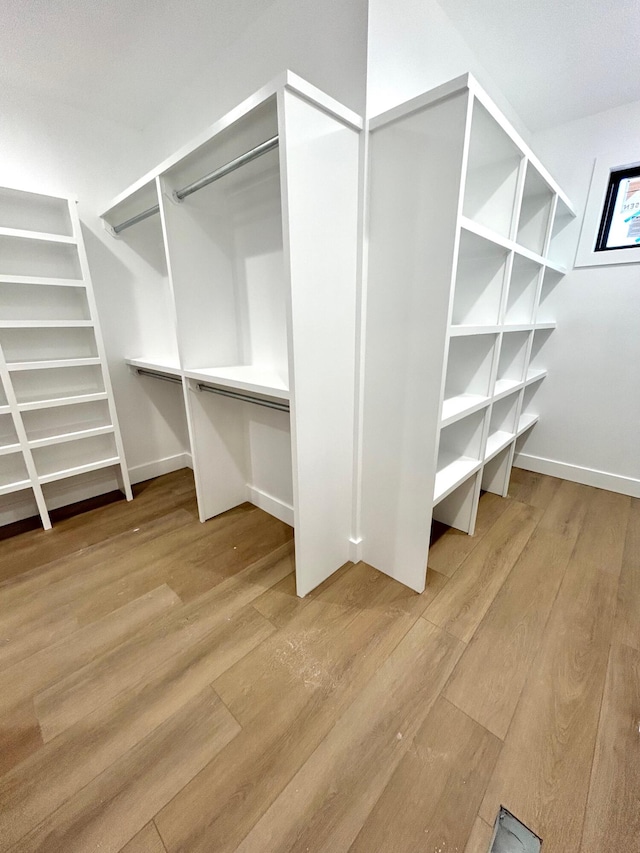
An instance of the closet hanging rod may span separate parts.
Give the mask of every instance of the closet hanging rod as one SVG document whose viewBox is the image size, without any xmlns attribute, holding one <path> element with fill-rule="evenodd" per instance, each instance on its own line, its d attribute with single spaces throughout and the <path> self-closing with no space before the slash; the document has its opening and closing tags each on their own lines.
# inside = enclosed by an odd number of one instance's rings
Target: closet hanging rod
<svg viewBox="0 0 640 853">
<path fill-rule="evenodd" d="M 173 376 L 143 368 L 136 368 L 136 373 L 139 375 L 161 380 L 182 385 L 182 379 L 176 376 Z"/>
<path fill-rule="evenodd" d="M 276 148 L 279 144 L 279 136 L 276 135 L 224 165 L 177 191 L 173 194 L 176 200 L 181 201 L 190 195 L 229 174 L 237 169 Z M 159 205 L 157 204 L 113 227 L 113 233 L 118 234 L 129 227 L 159 212 Z"/>
<path fill-rule="evenodd" d="M 197 384 L 198 390 L 212 393 L 265 407 L 280 411 L 289 412 L 290 410 L 288 402 L 282 402 L 269 400 L 244 394 L 234 391 L 211 386 L 204 384 Z"/>
</svg>

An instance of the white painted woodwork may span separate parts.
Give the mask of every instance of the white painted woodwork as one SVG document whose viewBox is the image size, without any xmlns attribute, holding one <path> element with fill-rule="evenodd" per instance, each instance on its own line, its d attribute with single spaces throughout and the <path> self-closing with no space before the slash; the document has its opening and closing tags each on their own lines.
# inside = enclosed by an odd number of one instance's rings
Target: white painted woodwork
<svg viewBox="0 0 640 853">
<path fill-rule="evenodd" d="M 161 385 L 167 418 L 186 417 L 201 522 L 248 500 L 295 527 L 297 593 L 303 596 L 349 559 L 352 515 L 358 201 L 359 117 L 288 72 L 221 119 L 120 196 L 102 216 L 112 227 L 159 203 L 159 214 L 123 231 L 118 238 L 135 252 L 149 251 L 153 266 L 139 290 L 139 314 L 155 317 L 152 307 L 158 298 L 161 335 L 145 328 L 127 362 L 140 392 L 157 394 Z M 277 135 L 279 147 L 178 202 L 173 193 Z M 208 386 L 290 406 L 289 413 L 206 391 Z M 139 369 L 179 381 L 171 383 L 135 373 Z M 153 236 L 153 253 L 137 234 L 145 231 Z"/>
<path fill-rule="evenodd" d="M 563 254 L 552 249 L 565 224 L 556 218 L 575 215 L 568 199 L 473 78 L 467 74 L 376 117 L 370 124 L 369 267 L 366 301 L 362 501 L 363 559 L 419 592 L 424 589 L 432 518 L 473 534 L 480 488 L 506 496 L 516 443 L 540 418 L 535 396 L 548 367 L 545 346 L 556 323 L 547 299 L 563 275 Z"/>
<path fill-rule="evenodd" d="M 11 188 L 0 188 L 0 377 L 3 383 L 0 416 L 0 494 L 24 493 L 21 500 L 40 515 L 45 529 L 51 527 L 48 509 L 52 505 L 42 488 L 43 484 L 80 476 L 105 467 L 114 468 L 121 489 L 130 500 L 131 492 L 78 215 L 75 199 L 46 196 Z M 0 518 L 5 523 L 12 516 L 2 508 Z"/>
</svg>

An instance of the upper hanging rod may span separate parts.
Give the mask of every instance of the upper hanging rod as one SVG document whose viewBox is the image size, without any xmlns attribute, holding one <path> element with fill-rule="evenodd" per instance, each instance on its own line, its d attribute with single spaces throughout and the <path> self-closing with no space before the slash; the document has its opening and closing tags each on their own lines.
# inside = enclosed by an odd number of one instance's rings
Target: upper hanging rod
<svg viewBox="0 0 640 853">
<path fill-rule="evenodd" d="M 249 151 L 181 189 L 174 192 L 174 198 L 180 202 L 190 195 L 229 174 L 244 165 L 271 151 L 279 145 L 279 138 L 277 134 Z M 157 204 L 119 224 L 112 227 L 113 233 L 118 234 L 129 227 L 159 212 L 159 205 Z"/>
<path fill-rule="evenodd" d="M 182 384 L 182 379 L 176 376 L 165 374 L 148 369 L 144 368 L 136 368 L 136 373 L 139 375 L 146 376 L 148 377 L 179 384 Z"/>
<path fill-rule="evenodd" d="M 290 410 L 289 403 L 285 401 L 280 401 L 270 400 L 241 393 L 236 391 L 219 388 L 204 384 L 197 384 L 198 390 L 217 394 L 242 401 L 251 403 L 280 411 L 289 412 Z"/>
</svg>

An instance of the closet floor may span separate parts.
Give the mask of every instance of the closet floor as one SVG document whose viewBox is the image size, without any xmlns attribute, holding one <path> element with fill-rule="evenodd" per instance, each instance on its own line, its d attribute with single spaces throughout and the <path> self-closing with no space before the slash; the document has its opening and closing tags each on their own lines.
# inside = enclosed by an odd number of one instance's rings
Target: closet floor
<svg viewBox="0 0 640 853">
<path fill-rule="evenodd" d="M 0 850 L 72 853 L 215 853 L 219 851 L 363 853 L 485 853 L 500 804 L 542 837 L 544 853 L 600 853 L 604 850 L 640 852 L 640 500 L 514 469 L 509 499 L 482 496 L 476 536 L 436 529 L 426 590 L 420 597 L 364 564 L 344 568 L 303 601 L 294 596 L 291 529 L 247 503 L 201 526 L 197 519 L 191 472 L 180 471 L 137 486 L 134 503 L 97 501 L 80 513 L 60 513 L 52 532 L 18 525 L 0 546 Z"/>
</svg>

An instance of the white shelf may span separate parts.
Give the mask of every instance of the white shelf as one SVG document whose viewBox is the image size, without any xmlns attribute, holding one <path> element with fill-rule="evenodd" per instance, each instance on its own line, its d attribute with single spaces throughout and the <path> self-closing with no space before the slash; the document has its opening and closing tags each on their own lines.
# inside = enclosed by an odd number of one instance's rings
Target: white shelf
<svg viewBox="0 0 640 853">
<path fill-rule="evenodd" d="M 547 376 L 547 369 L 536 369 L 530 368 L 528 371 L 526 380 L 524 384 L 528 386 L 543 379 L 543 378 Z"/>
<path fill-rule="evenodd" d="M 166 362 L 151 361 L 139 358 L 129 358 L 124 360 L 126 364 L 135 368 L 138 368 L 172 376 L 179 377 L 183 377 L 183 372 L 179 365 Z"/>
<path fill-rule="evenodd" d="M 113 433 L 114 429 L 113 425 L 108 425 L 97 427 L 79 430 L 67 433 L 63 433 L 39 439 L 34 439 L 29 441 L 29 446 L 33 449 L 69 442 L 81 439 Z"/>
<path fill-rule="evenodd" d="M 463 215 L 459 217 L 459 223 L 461 228 L 495 244 L 509 251 L 513 251 L 519 255 L 542 266 L 546 266 L 562 274 L 566 274 L 566 268 L 560 266 L 538 254 L 482 224 L 474 221 Z"/>
<path fill-rule="evenodd" d="M 441 422 L 441 426 L 444 427 L 488 405 L 490 401 L 490 397 L 474 394 L 463 394 L 443 400 Z"/>
<path fill-rule="evenodd" d="M 32 231 L 21 229 L 17 229 L 4 227 L 0 227 L 0 236 L 15 238 L 34 240 L 42 242 L 53 243 L 58 243 L 72 245 L 78 245 L 74 237 L 63 235 Z"/>
<path fill-rule="evenodd" d="M 48 360 L 15 362 L 9 362 L 7 365 L 9 371 L 18 371 L 42 369 L 89 366 L 99 365 L 101 361 L 99 357 L 89 357 L 85 358 Z"/>
<path fill-rule="evenodd" d="M 486 446 L 484 460 L 485 463 L 489 461 L 512 442 L 516 437 L 515 433 L 511 433 L 504 431 L 496 431 L 496 432 L 488 436 Z"/>
<path fill-rule="evenodd" d="M 434 505 L 445 498 L 461 484 L 480 469 L 481 461 L 467 457 L 458 457 L 446 455 L 439 462 L 440 467 L 435 476 L 434 496 L 433 500 Z"/>
<path fill-rule="evenodd" d="M 450 337 L 459 337 L 492 334 L 496 334 L 502 330 L 501 325 L 467 325 L 459 324 L 450 326 Z"/>
<path fill-rule="evenodd" d="M 10 275 L 0 275 L 0 284 L 13 284 L 29 286 L 31 285 L 59 287 L 72 287 L 86 289 L 86 283 L 80 279 L 72 279 L 32 276 Z"/>
<path fill-rule="evenodd" d="M 525 413 L 520 416 L 518 426 L 517 437 L 521 436 L 524 432 L 531 428 L 539 419 L 539 415 L 529 414 Z"/>
<path fill-rule="evenodd" d="M 0 446 L 0 455 L 6 455 L 18 452 L 22 449 L 20 443 L 12 443 L 14 444 Z"/>
<path fill-rule="evenodd" d="M 494 392 L 494 399 L 499 399 L 517 390 L 522 387 L 524 383 L 522 381 L 513 379 L 501 379 L 496 380 Z"/>
<path fill-rule="evenodd" d="M 184 371 L 186 377 L 206 383 L 213 384 L 231 389 L 265 395 L 282 400 L 289 400 L 289 390 L 281 378 L 270 370 L 250 365 L 242 365 L 238 366 L 203 368 Z"/>
<path fill-rule="evenodd" d="M 10 494 L 14 492 L 23 490 L 32 486 L 31 481 L 27 479 L 0 486 L 0 496 Z"/>
<path fill-rule="evenodd" d="M 41 485 L 100 469 L 120 464 L 120 459 L 117 455 L 110 458 L 104 459 L 78 466 L 58 471 L 45 475 L 39 477 L 38 480 Z"/>
<path fill-rule="evenodd" d="M 23 412 L 32 411 L 60 406 L 71 405 L 108 399 L 108 395 L 106 391 L 97 392 L 66 397 L 31 401 L 17 404 L 19 411 Z"/>
<path fill-rule="evenodd" d="M 0 320 L 0 329 L 26 329 L 49 328 L 91 328 L 94 324 L 92 320 Z"/>
<path fill-rule="evenodd" d="M 11 408 L 9 405 L 5 404 L 6 405 L 0 405 L 0 415 L 5 414 L 10 414 L 11 412 Z"/>
</svg>

